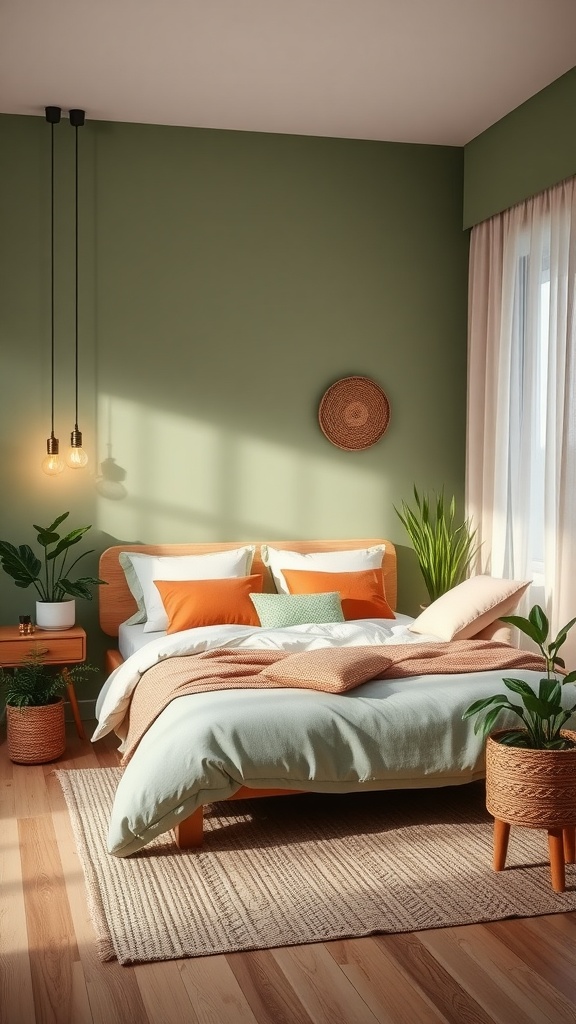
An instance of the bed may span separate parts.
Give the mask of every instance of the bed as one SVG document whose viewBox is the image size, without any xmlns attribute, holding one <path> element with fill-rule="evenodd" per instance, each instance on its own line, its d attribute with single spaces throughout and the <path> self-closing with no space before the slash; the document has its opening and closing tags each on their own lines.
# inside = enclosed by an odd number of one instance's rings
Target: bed
<svg viewBox="0 0 576 1024">
<path fill-rule="evenodd" d="M 483 742 L 461 715 L 470 702 L 492 694 L 502 682 L 501 668 L 479 671 L 427 672 L 400 678 L 371 677 L 345 692 L 320 691 L 305 681 L 254 688 L 239 682 L 219 688 L 187 692 L 169 701 L 142 734 L 130 756 L 117 789 L 110 824 L 108 852 L 119 857 L 133 855 L 159 834 L 174 828 L 181 847 L 201 845 L 203 806 L 219 800 L 308 792 L 333 793 L 458 785 L 480 780 L 484 775 Z M 397 590 L 395 545 L 385 539 L 340 540 L 249 542 L 254 550 L 249 576 L 262 576 L 262 593 L 274 595 L 279 583 L 261 557 L 267 542 L 278 552 L 306 555 L 344 553 L 380 550 L 381 577 L 390 615 L 269 627 L 230 622 L 206 624 L 171 632 L 147 630 L 147 623 L 130 622 L 139 609 L 119 560 L 120 552 L 164 557 L 198 556 L 237 551 L 239 544 L 117 545 L 102 553 L 98 575 L 108 584 L 99 589 L 100 626 L 115 642 L 106 655 L 108 678 L 97 701 L 97 724 L 93 741 L 115 730 L 125 751 L 135 707 L 147 685 L 154 696 L 156 682 L 167 669 L 181 669 L 203 658 L 256 661 L 284 668 L 306 652 L 330 652 L 391 656 L 392 649 L 420 653 L 436 644 L 435 652 L 451 647 L 434 634 L 411 632 L 412 618 L 396 612 Z M 492 639 L 497 625 L 467 643 L 466 658 L 480 658 L 482 644 L 512 652 L 512 647 Z M 534 667 L 513 670 L 515 675 L 535 683 L 542 673 Z"/>
</svg>

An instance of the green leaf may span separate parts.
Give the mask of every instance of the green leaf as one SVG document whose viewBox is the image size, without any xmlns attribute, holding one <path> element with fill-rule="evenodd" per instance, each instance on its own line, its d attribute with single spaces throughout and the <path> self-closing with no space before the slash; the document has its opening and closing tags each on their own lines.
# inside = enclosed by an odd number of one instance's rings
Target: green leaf
<svg viewBox="0 0 576 1024">
<path fill-rule="evenodd" d="M 500 621 L 508 623 L 515 626 L 523 632 L 526 626 L 530 627 L 531 625 L 530 621 L 526 618 L 521 616 L 513 615 L 501 615 L 499 617 Z"/>
<path fill-rule="evenodd" d="M 561 693 L 561 684 L 555 679 L 541 679 L 540 682 L 538 695 L 541 700 L 548 701 L 559 705 Z"/>
<path fill-rule="evenodd" d="M 497 705 L 501 707 L 505 705 L 511 706 L 509 700 L 504 694 L 499 694 L 491 697 L 484 698 L 474 702 L 462 713 L 462 719 L 466 719 L 493 705 Z"/>
<path fill-rule="evenodd" d="M 546 721 L 553 717 L 557 710 L 558 706 L 555 707 L 546 701 L 539 698 L 532 692 L 523 694 L 522 698 L 526 708 L 530 712 L 537 718 Z"/>
<path fill-rule="evenodd" d="M 69 516 L 70 512 L 65 512 L 56 518 L 56 519 L 47 529 L 48 532 L 52 532 L 56 530 L 59 525 Z"/>
<path fill-rule="evenodd" d="M 82 598 L 88 600 L 92 600 L 93 595 L 89 586 L 80 580 L 72 581 L 65 579 L 59 581 L 58 586 L 62 591 L 64 593 L 72 597 Z"/>
<path fill-rule="evenodd" d="M 534 692 L 530 685 L 524 681 L 513 678 L 503 678 L 503 683 L 511 690 L 524 696 L 534 696 Z"/>
<path fill-rule="evenodd" d="M 562 681 L 563 684 L 576 682 L 576 670 L 573 670 L 564 677 Z"/>
<path fill-rule="evenodd" d="M 38 527 L 35 527 L 38 531 L 37 539 L 39 544 L 43 547 L 47 547 L 51 544 L 56 543 L 59 539 L 59 534 L 45 531 Z"/>
<path fill-rule="evenodd" d="M 93 577 L 81 577 L 74 581 L 65 578 L 59 581 L 58 586 L 66 593 L 70 596 L 83 598 L 92 601 L 93 595 L 91 587 L 99 585 L 106 585 L 106 581 L 101 580 Z"/>
<path fill-rule="evenodd" d="M 549 628 L 549 621 L 541 607 L 535 604 L 529 612 L 529 620 L 536 630 L 538 631 L 539 637 L 538 643 L 543 644 L 548 636 Z"/>
<path fill-rule="evenodd" d="M 475 735 L 480 732 L 484 738 L 489 734 L 501 712 L 502 708 L 500 707 L 496 707 L 489 712 L 484 719 L 478 719 L 475 724 L 474 731 Z"/>
<path fill-rule="evenodd" d="M 576 617 L 571 619 L 567 624 L 560 629 L 554 642 L 557 648 L 558 648 L 564 643 L 568 633 L 573 626 L 576 622 Z"/>
<path fill-rule="evenodd" d="M 0 544 L 0 562 L 5 572 L 14 579 L 19 587 L 26 587 L 38 580 L 42 567 L 40 560 L 35 555 L 29 545 L 22 545 L 18 548 L 2 540 Z"/>
<path fill-rule="evenodd" d="M 56 548 L 53 552 L 49 553 L 47 557 L 51 559 L 56 557 L 73 545 L 79 542 L 82 537 L 90 528 L 90 526 L 86 526 L 72 531 L 60 540 Z"/>
<path fill-rule="evenodd" d="M 517 628 L 526 635 L 528 635 L 536 644 L 540 645 L 541 641 L 541 634 L 537 627 L 529 620 L 520 616 L 501 616 L 501 621 L 509 623 Z"/>
<path fill-rule="evenodd" d="M 508 746 L 527 748 L 532 746 L 528 734 L 521 730 L 515 730 L 498 737 L 498 742 Z"/>
<path fill-rule="evenodd" d="M 569 744 L 564 737 L 557 737 L 545 743 L 545 749 L 565 749 L 569 748 Z"/>
</svg>

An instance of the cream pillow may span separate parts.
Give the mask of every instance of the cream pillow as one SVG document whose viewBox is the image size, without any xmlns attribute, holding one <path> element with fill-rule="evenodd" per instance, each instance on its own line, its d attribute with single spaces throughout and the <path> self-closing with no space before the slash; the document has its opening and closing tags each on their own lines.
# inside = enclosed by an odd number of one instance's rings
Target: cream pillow
<svg viewBox="0 0 576 1024">
<path fill-rule="evenodd" d="M 138 621 L 145 621 L 144 632 L 165 631 L 168 627 L 168 618 L 158 590 L 154 584 L 154 580 L 178 581 L 242 577 L 250 575 L 255 546 L 251 545 L 244 547 L 202 555 L 158 556 L 137 552 L 122 552 L 120 560 L 125 572 L 130 589 L 140 608 L 143 606 L 145 618 Z M 130 566 L 130 575 L 126 568 L 127 562 Z"/>
<path fill-rule="evenodd" d="M 495 578 L 487 575 L 477 575 L 461 583 L 440 597 L 424 610 L 408 628 L 415 633 L 430 634 L 446 641 L 472 638 L 496 620 L 513 612 L 524 592 L 531 582 Z"/>
<path fill-rule="evenodd" d="M 363 549 L 302 553 L 290 550 L 277 549 L 264 543 L 261 547 L 262 561 L 270 570 L 278 593 L 289 594 L 290 592 L 281 570 L 285 569 L 306 570 L 325 572 L 351 572 L 382 568 L 385 545 L 377 545 Z"/>
<path fill-rule="evenodd" d="M 512 630 L 510 626 L 499 619 L 496 619 L 478 633 L 473 635 L 472 639 L 479 639 L 495 641 L 510 645 L 512 640 Z"/>
</svg>

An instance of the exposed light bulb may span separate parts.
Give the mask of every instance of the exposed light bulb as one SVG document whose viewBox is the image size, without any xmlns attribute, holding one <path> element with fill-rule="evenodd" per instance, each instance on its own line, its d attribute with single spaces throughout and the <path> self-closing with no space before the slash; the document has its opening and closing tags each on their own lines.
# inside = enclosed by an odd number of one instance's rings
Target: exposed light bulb
<svg viewBox="0 0 576 1024">
<path fill-rule="evenodd" d="M 75 469 L 84 468 L 88 462 L 88 457 L 82 446 L 82 434 L 76 425 L 74 429 L 71 433 L 71 445 L 66 455 L 66 463 L 70 468 Z"/>
<path fill-rule="evenodd" d="M 59 454 L 54 455 L 48 454 L 43 460 L 41 465 L 42 471 L 48 475 L 57 475 L 64 471 L 65 467 L 64 461 Z"/>
<path fill-rule="evenodd" d="M 59 442 L 52 431 L 51 435 L 47 440 L 46 444 L 47 454 L 43 460 L 41 465 L 42 471 L 48 475 L 59 475 L 65 468 L 65 463 L 59 453 Z"/>
<path fill-rule="evenodd" d="M 84 468 L 88 462 L 88 456 L 82 447 L 72 446 L 68 451 L 66 455 L 66 463 L 68 467 L 73 469 Z"/>
</svg>

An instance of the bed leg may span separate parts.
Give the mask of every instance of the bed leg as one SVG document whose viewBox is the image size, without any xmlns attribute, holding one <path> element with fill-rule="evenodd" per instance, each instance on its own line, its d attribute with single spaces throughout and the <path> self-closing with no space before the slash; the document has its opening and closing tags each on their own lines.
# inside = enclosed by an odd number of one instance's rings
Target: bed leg
<svg viewBox="0 0 576 1024">
<path fill-rule="evenodd" d="M 109 649 L 105 653 L 105 670 L 108 675 L 112 673 L 117 667 L 123 663 L 123 659 L 122 656 L 118 650 Z"/>
<path fill-rule="evenodd" d="M 200 847 L 203 841 L 203 807 L 199 806 L 193 814 L 179 823 L 175 828 L 176 841 L 177 845 L 180 849 L 188 849 Z"/>
</svg>

